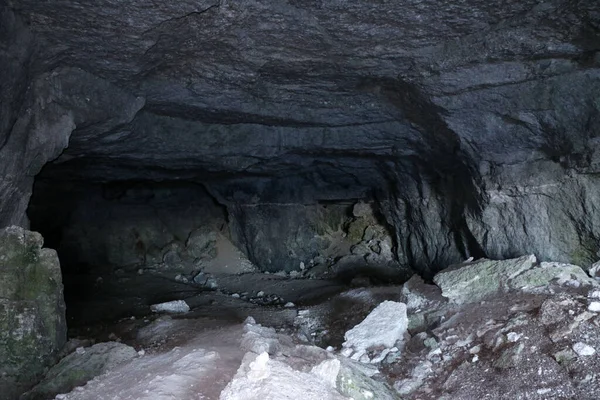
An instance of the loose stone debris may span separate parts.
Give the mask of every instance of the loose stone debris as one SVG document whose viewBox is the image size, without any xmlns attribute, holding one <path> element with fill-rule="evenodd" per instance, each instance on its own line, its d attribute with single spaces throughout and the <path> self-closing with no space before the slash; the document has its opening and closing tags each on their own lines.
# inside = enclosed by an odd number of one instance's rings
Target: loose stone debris
<svg viewBox="0 0 600 400">
<path fill-rule="evenodd" d="M 154 305 L 153 310 L 179 311 L 191 308 L 190 312 L 146 319 L 127 318 L 119 323 L 131 327 L 129 345 L 112 342 L 77 348 L 47 374 L 45 380 L 22 399 L 42 399 L 41 393 L 60 399 L 151 399 L 158 398 L 234 400 L 293 399 L 311 400 L 342 399 L 470 400 L 475 399 L 600 399 L 600 361 L 597 353 L 600 348 L 600 283 L 577 266 L 553 263 L 538 263 L 533 255 L 510 260 L 471 260 L 443 271 L 434 277 L 435 286 L 415 276 L 401 286 L 351 288 L 313 305 L 295 304 L 290 308 L 270 305 L 273 315 L 267 318 L 254 307 L 255 314 L 271 326 L 261 324 L 250 316 L 242 324 L 195 316 L 196 310 L 185 302 L 171 302 Z M 60 373 L 81 361 L 99 367 L 77 380 Z M 267 298 L 267 292 L 249 288 L 238 293 L 238 302 L 252 303 L 241 298 Z M 277 309 L 296 315 L 291 321 L 279 317 Z M 91 356 L 114 363 L 91 361 Z M 113 338 L 127 337 L 122 333 L 113 333 Z M 112 357 L 115 351 L 124 357 Z"/>
</svg>

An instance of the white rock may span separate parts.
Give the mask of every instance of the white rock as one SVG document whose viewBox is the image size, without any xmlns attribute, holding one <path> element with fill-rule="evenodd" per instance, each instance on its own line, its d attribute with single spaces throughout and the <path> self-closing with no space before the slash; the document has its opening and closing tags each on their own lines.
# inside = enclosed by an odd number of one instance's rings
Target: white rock
<svg viewBox="0 0 600 400">
<path fill-rule="evenodd" d="M 234 293 L 230 296 L 233 298 L 240 298 L 240 294 L 236 293 Z"/>
<path fill-rule="evenodd" d="M 384 360 L 391 351 L 391 349 L 387 349 L 387 348 L 381 352 L 379 356 L 376 357 L 371 360 L 371 363 L 378 363 Z"/>
<path fill-rule="evenodd" d="M 264 291 L 260 291 L 255 295 L 258 297 L 262 297 L 266 294 L 265 293 Z"/>
<path fill-rule="evenodd" d="M 326 360 L 312 368 L 311 373 L 319 377 L 329 384 L 331 387 L 336 388 L 336 383 L 338 375 L 340 371 L 341 365 L 340 361 L 336 359 L 332 359 L 330 360 Z"/>
<path fill-rule="evenodd" d="M 263 352 L 252 362 L 250 363 L 249 368 L 250 370 L 247 375 L 250 381 L 257 381 L 265 379 L 270 376 L 270 369 L 268 365 L 269 357 L 268 353 Z"/>
<path fill-rule="evenodd" d="M 76 353 L 82 355 L 80 354 L 84 354 L 86 351 L 84 347 L 77 347 L 76 349 Z"/>
<path fill-rule="evenodd" d="M 352 348 L 358 352 L 364 353 L 368 348 L 376 346 L 383 346 L 386 348 L 392 348 L 397 341 L 403 340 L 405 334 L 408 326 L 408 320 L 406 312 L 406 305 L 402 303 L 390 301 L 384 301 L 373 310 L 362 322 L 346 332 L 343 346 Z"/>
<path fill-rule="evenodd" d="M 296 306 L 295 305 L 293 302 L 290 302 L 286 303 L 284 307 L 288 308 L 292 308 Z"/>
<path fill-rule="evenodd" d="M 598 277 L 600 274 L 600 261 L 597 262 L 593 264 L 592 265 L 588 271 L 588 274 L 593 278 Z"/>
<path fill-rule="evenodd" d="M 138 355 L 140 356 L 144 356 L 145 354 L 145 350 L 142 349 L 138 351 Z"/>
<path fill-rule="evenodd" d="M 593 290 L 589 292 L 588 297 L 589 298 L 600 299 L 600 290 Z"/>
<path fill-rule="evenodd" d="M 251 354 L 246 354 L 239 369 L 234 378 L 220 394 L 219 400 L 275 400 L 292 399 L 315 400 L 349 400 L 340 394 L 317 373 L 299 371 L 282 362 L 275 359 L 268 359 L 268 354 L 264 353 L 257 357 Z M 173 398 L 183 398 L 181 396 Z"/>
<path fill-rule="evenodd" d="M 305 270 L 305 266 L 304 262 L 300 262 L 300 270 L 303 271 Z"/>
<path fill-rule="evenodd" d="M 513 343 L 518 341 L 522 336 L 523 335 L 515 332 L 511 332 L 507 334 L 507 337 L 508 341 Z"/>
<path fill-rule="evenodd" d="M 350 357 L 352 355 L 353 351 L 353 349 L 351 348 L 345 348 L 341 350 L 341 354 L 345 357 Z"/>
<path fill-rule="evenodd" d="M 573 345 L 573 350 L 580 356 L 589 356 L 594 354 L 595 353 L 595 349 L 593 347 L 581 342 L 577 343 Z"/>
<path fill-rule="evenodd" d="M 182 300 L 173 301 L 157 304 L 151 305 L 151 311 L 158 313 L 162 312 L 169 313 L 186 313 L 190 311 L 190 308 L 186 302 Z"/>
<path fill-rule="evenodd" d="M 600 312 L 600 302 L 596 301 L 592 302 L 591 302 L 588 307 L 588 310 L 594 312 Z"/>
</svg>

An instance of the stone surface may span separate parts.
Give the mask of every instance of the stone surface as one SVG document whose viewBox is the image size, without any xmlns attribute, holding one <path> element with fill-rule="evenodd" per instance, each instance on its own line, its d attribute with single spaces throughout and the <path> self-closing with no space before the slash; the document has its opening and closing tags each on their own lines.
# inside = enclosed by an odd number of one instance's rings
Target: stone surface
<svg viewBox="0 0 600 400">
<path fill-rule="evenodd" d="M 190 311 L 189 305 L 183 300 L 177 300 L 173 301 L 162 303 L 151 305 L 150 309 L 152 312 L 161 313 L 174 313 L 172 314 L 186 313 Z"/>
<path fill-rule="evenodd" d="M 318 250 L 299 245 L 307 254 L 284 252 L 299 237 L 308 238 L 307 232 L 294 231 L 295 222 L 281 231 L 281 244 L 272 255 L 251 230 L 262 212 L 287 219 L 289 206 L 364 199 L 378 203 L 379 217 L 392 227 L 393 254 L 398 264 L 415 269 L 430 279 L 440 269 L 469 257 L 510 258 L 533 253 L 540 258 L 587 267 L 597 259 L 600 226 L 598 173 L 600 62 L 597 34 L 600 11 L 597 3 L 589 0 L 557 0 L 549 2 L 506 0 L 501 7 L 482 0 L 387 2 L 375 6 L 369 1 L 344 2 L 244 0 L 233 3 L 187 0 L 147 6 L 144 1 L 68 1 L 6 0 L 0 7 L 1 75 L 7 77 L 0 88 L 0 226 L 27 223 L 25 213 L 34 175 L 50 160 L 42 175 L 54 181 L 173 180 L 203 183 L 230 212 L 232 225 L 240 226 L 237 244 L 264 270 L 288 270 Z M 262 241 L 277 237 L 272 228 Z M 239 209 L 261 208 L 248 213 Z"/>
<path fill-rule="evenodd" d="M 552 282 L 558 285 L 580 287 L 580 286 L 595 287 L 600 287 L 600 282 L 590 278 L 581 267 L 575 265 L 549 262 L 542 262 L 540 265 L 527 271 L 516 277 L 508 283 L 510 287 L 523 290 L 535 290 L 541 288 L 546 289 Z"/>
<path fill-rule="evenodd" d="M 42 248 L 43 238 L 39 233 L 27 231 L 21 228 L 13 226 L 0 230 L 0 393 L 8 400 L 12 400 L 19 394 L 28 389 L 41 378 L 46 368 L 56 361 L 56 356 L 66 341 L 66 323 L 62 281 L 59 260 L 54 250 Z"/>
<path fill-rule="evenodd" d="M 594 354 L 595 354 L 596 350 L 591 346 L 587 344 L 580 342 L 573 344 L 573 349 L 578 355 L 583 356 L 590 356 Z"/>
<path fill-rule="evenodd" d="M 73 353 L 67 356 L 49 370 L 45 375 L 44 380 L 22 396 L 21 400 L 41 400 L 51 398 L 61 393 L 67 393 L 76 387 L 84 385 L 90 380 L 114 369 L 121 364 L 129 361 L 138 356 L 137 351 L 133 348 L 124 344 L 115 342 L 108 342 L 106 343 L 99 343 L 89 347 L 83 348 L 79 348 Z"/>
<path fill-rule="evenodd" d="M 230 399 L 343 399 L 469 400 L 481 398 L 546 400 L 551 399 L 595 400 L 600 397 L 600 359 L 596 355 L 600 344 L 599 317 L 586 309 L 598 290 L 550 281 L 538 291 L 519 290 L 495 291 L 481 301 L 458 304 L 446 301 L 431 302 L 429 312 L 440 314 L 438 321 L 391 348 L 360 355 L 359 362 L 345 357 L 346 349 L 338 346 L 344 331 L 339 329 L 339 323 L 352 326 L 351 315 L 365 312 L 359 303 L 381 304 L 382 299 L 401 295 L 402 286 L 386 286 L 354 289 L 312 306 L 306 306 L 299 310 L 298 317 L 320 319 L 320 324 L 293 325 L 271 306 L 251 309 L 256 318 L 248 317 L 243 325 L 223 317 L 222 304 L 206 302 L 206 308 L 214 313 L 179 318 L 161 317 L 153 322 L 127 319 L 116 322 L 110 330 L 125 329 L 131 337 L 137 333 L 136 345 L 145 348 L 145 353 L 60 397 L 64 399 L 83 400 L 107 397 L 112 398 L 150 399 L 160 397 L 186 400 L 200 397 Z M 316 332 L 329 331 L 327 350 L 314 346 Z M 387 351 L 384 360 L 375 365 L 366 362 Z M 264 316 L 270 314 L 269 325 L 256 325 Z M 231 296 L 220 295 L 221 301 L 231 301 Z M 84 354 L 90 349 L 79 348 L 75 353 Z M 203 293 L 213 299 L 220 299 L 213 293 Z M 240 302 L 235 319 L 240 320 Z M 507 264 L 516 265 L 514 260 L 507 260 Z M 536 263 L 531 269 L 543 268 Z M 419 287 L 415 279 L 410 285 Z"/>
<path fill-rule="evenodd" d="M 385 348 L 392 348 L 398 340 L 402 340 L 407 329 L 408 323 L 405 304 L 391 301 L 384 301 L 379 305 L 360 323 L 345 333 L 343 346 L 349 348 L 362 355 L 368 350 L 373 347 L 381 346 Z"/>
<path fill-rule="evenodd" d="M 434 281 L 442 290 L 442 295 L 458 303 L 472 302 L 476 302 L 489 295 L 504 290 L 508 290 L 508 283 L 514 278 L 533 267 L 536 262 L 536 257 L 532 255 L 516 259 L 495 261 L 496 260 L 483 260 L 452 266 L 439 273 L 434 277 Z"/>
</svg>

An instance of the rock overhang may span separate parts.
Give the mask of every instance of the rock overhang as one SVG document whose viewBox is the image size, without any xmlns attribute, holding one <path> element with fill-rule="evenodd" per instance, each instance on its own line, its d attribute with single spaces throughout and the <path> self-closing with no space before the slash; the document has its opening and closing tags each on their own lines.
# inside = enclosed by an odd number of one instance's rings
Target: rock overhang
<svg viewBox="0 0 600 400">
<path fill-rule="evenodd" d="M 27 110 L 29 99 L 44 98 L 45 103 L 70 112 L 74 124 L 67 149 L 44 169 L 39 178 L 103 182 L 135 180 L 200 182 L 208 186 L 212 194 L 224 204 L 310 202 L 368 198 L 378 200 L 384 218 L 394 227 L 399 245 L 398 257 L 414 264 L 420 257 L 439 266 L 458 261 L 457 254 L 492 254 L 504 257 L 534 252 L 546 248 L 524 230 L 515 235 L 529 245 L 505 245 L 512 234 L 488 235 L 497 215 L 508 212 L 515 221 L 542 222 L 526 210 L 536 195 L 520 186 L 547 188 L 566 183 L 575 197 L 590 194 L 587 181 L 597 168 L 600 74 L 599 8 L 591 1 L 505 1 L 502 7 L 475 0 L 460 2 L 417 1 L 408 3 L 332 2 L 274 3 L 269 1 L 148 3 L 107 1 L 93 2 L 75 1 L 63 2 L 7 1 L 8 9 L 26 22 L 29 41 L 9 30 L 10 42 L 24 45 L 29 72 L 7 87 L 9 98 L 21 99 L 19 109 Z M 569 199 L 559 205 L 537 204 L 561 221 L 572 233 L 555 235 L 568 249 L 589 242 L 593 224 L 585 212 L 563 215 Z M 14 215 L 24 211 L 31 179 L 45 162 L 53 160 L 64 146 L 61 141 L 47 154 L 22 156 L 30 177 L 17 184 L 8 182 L 9 197 L 23 199 Z M 452 242 L 471 243 L 466 248 L 441 261 Z M 40 137 L 53 137 L 39 120 L 29 129 Z M 569 261 L 567 254 L 581 254 L 580 250 L 559 250 L 552 258 Z M 36 110 L 42 122 L 53 116 L 48 111 Z M 510 209 L 500 210 L 509 198 L 517 199 Z M 12 135 L 12 141 L 30 131 L 25 128 Z M 30 82 L 37 82 L 27 92 L 15 95 Z M 586 261 L 594 249 L 585 244 Z M 7 121 L 23 118 L 11 112 Z"/>
</svg>

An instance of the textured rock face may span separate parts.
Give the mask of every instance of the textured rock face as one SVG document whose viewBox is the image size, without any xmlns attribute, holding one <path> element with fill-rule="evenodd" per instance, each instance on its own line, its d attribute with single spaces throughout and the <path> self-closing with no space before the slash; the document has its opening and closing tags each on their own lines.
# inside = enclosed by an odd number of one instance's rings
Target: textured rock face
<svg viewBox="0 0 600 400">
<path fill-rule="evenodd" d="M 87 348 L 80 347 L 74 352 L 64 358 L 47 372 L 43 380 L 30 391 L 24 394 L 20 400 L 39 400 L 51 398 L 61 393 L 66 393 L 78 386 L 82 386 L 95 377 L 101 375 L 114 369 L 119 365 L 136 358 L 138 354 L 134 348 L 124 344 L 115 342 L 107 342 L 97 344 Z"/>
<path fill-rule="evenodd" d="M 277 204 L 314 204 L 320 200 L 376 199 L 382 215 L 394 229 L 396 261 L 432 276 L 438 269 L 468 256 L 502 258 L 534 253 L 540 257 L 587 266 L 598 257 L 597 193 L 598 137 L 600 130 L 600 6 L 592 0 L 507 0 L 500 5 L 478 0 L 389 2 L 253 1 L 224 2 L 183 0 L 175 3 L 58 1 L 10 0 L 2 8 L 2 72 L 11 78 L 2 83 L 0 111 L 0 225 L 25 222 L 24 214 L 33 177 L 46 162 L 57 158 L 42 174 L 52 180 L 184 180 L 204 183 L 234 217 L 243 209 L 266 210 Z M 284 207 L 274 213 L 286 219 Z"/>
<path fill-rule="evenodd" d="M 0 230 L 0 392 L 3 399 L 12 399 L 20 393 L 29 388 L 43 375 L 44 369 L 54 362 L 54 358 L 66 341 L 66 331 L 65 308 L 60 267 L 56 251 L 49 249 L 42 249 L 42 237 L 37 233 L 26 231 L 15 226 Z"/>
</svg>

